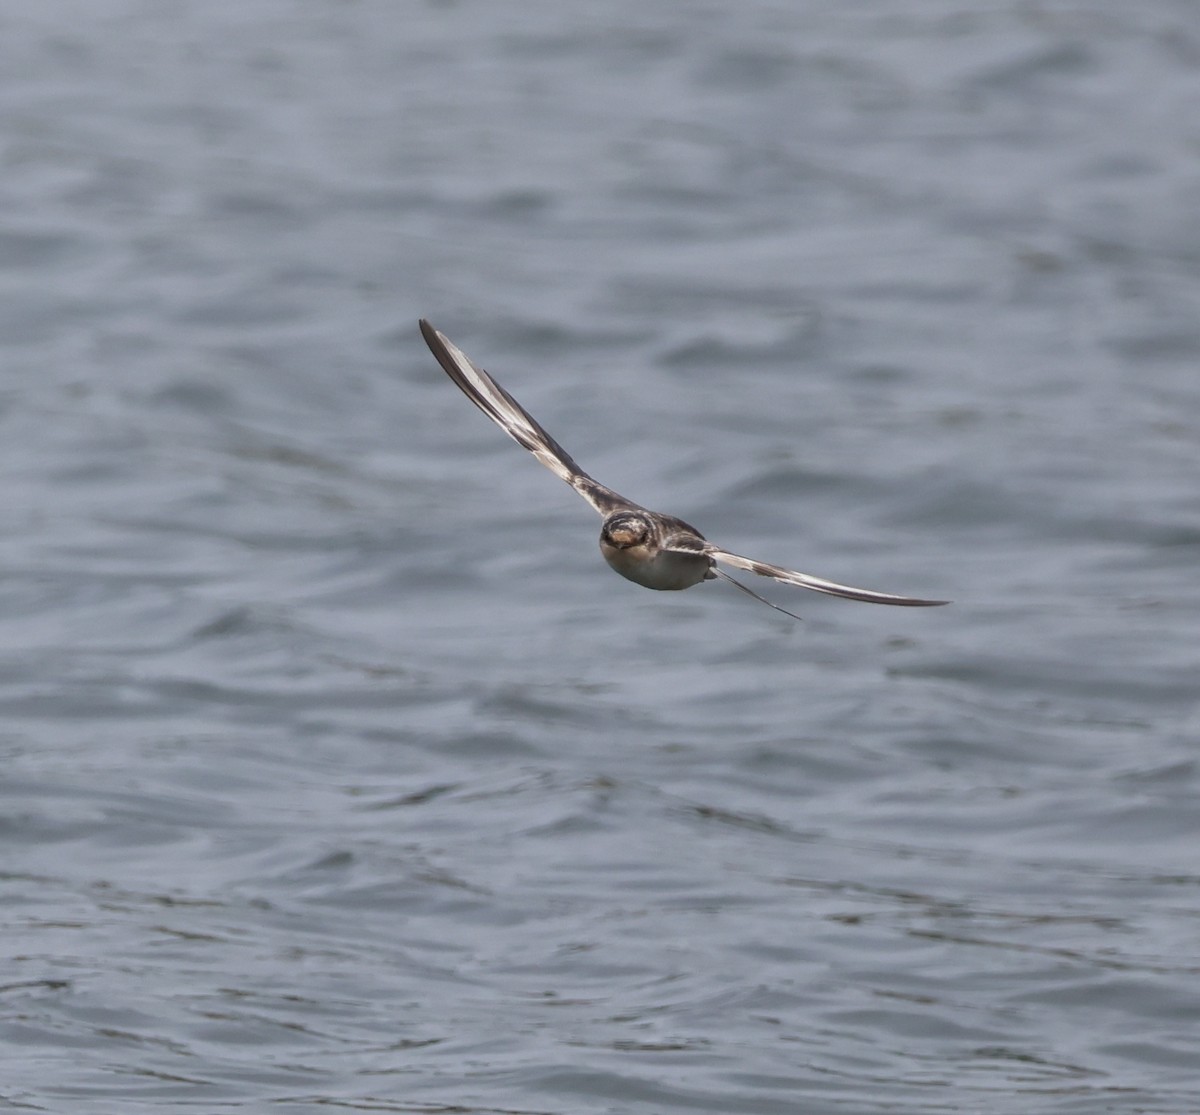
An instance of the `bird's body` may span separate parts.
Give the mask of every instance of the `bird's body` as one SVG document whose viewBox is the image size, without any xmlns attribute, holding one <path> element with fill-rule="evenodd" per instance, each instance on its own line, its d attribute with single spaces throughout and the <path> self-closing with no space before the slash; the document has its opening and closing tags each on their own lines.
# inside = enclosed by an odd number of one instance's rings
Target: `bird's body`
<svg viewBox="0 0 1200 1115">
<path fill-rule="evenodd" d="M 681 520 L 666 515 L 648 515 L 640 511 L 620 510 L 607 515 L 601 528 L 600 549 L 609 566 L 626 578 L 645 587 L 658 590 L 681 590 L 716 576 L 713 570 L 714 560 L 703 548 L 689 545 L 695 540 L 704 541 L 699 532 Z"/>
<path fill-rule="evenodd" d="M 737 555 L 715 546 L 685 521 L 641 507 L 590 477 L 507 391 L 426 320 L 420 320 L 421 334 L 447 374 L 477 407 L 550 470 L 576 490 L 603 518 L 599 547 L 607 563 L 620 575 L 642 586 L 657 590 L 681 590 L 718 576 L 758 600 L 796 619 L 791 613 L 759 595 L 718 567 L 719 562 L 788 584 L 859 601 L 904 606 L 938 606 L 948 601 L 922 599 L 856 588 Z"/>
</svg>

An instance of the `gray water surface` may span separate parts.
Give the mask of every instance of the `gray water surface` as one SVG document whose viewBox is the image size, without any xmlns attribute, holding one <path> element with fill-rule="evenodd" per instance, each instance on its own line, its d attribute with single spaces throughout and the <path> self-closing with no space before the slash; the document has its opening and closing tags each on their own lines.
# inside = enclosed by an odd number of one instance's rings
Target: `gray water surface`
<svg viewBox="0 0 1200 1115">
<path fill-rule="evenodd" d="M 552 3 L 56 0 L 8 5 L 0 38 L 0 450 L 6 528 L 0 536 L 0 888 L 6 959 L 0 981 L 0 1108 L 60 1112 L 745 1113 L 1193 1113 L 1200 1109 L 1199 631 L 1200 627 L 1200 12 L 1190 0 L 1047 2 Z M 492 372 L 598 477 L 636 501 L 685 517 L 729 549 L 875 589 L 954 598 L 952 609 L 872 608 L 757 582 L 798 624 L 718 583 L 657 595 L 617 578 L 600 561 L 593 512 L 476 412 L 439 370 L 415 330 L 426 315 Z"/>
</svg>

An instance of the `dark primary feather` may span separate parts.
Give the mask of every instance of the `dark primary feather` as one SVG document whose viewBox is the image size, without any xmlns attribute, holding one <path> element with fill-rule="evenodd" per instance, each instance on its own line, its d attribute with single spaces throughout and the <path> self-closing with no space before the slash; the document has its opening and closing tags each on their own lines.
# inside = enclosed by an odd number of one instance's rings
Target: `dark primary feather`
<svg viewBox="0 0 1200 1115">
<path fill-rule="evenodd" d="M 473 403 L 515 441 L 530 452 L 545 466 L 570 485 L 602 515 L 621 508 L 641 509 L 586 473 L 555 439 L 491 376 L 475 364 L 443 334 L 422 318 L 419 325 L 422 336 L 446 373 Z"/>
</svg>

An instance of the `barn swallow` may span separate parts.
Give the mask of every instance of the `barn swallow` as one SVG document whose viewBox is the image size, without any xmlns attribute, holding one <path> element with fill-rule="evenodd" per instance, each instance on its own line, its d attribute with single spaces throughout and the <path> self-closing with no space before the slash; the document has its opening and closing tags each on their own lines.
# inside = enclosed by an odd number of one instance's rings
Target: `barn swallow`
<svg viewBox="0 0 1200 1115">
<path fill-rule="evenodd" d="M 698 530 L 679 518 L 645 509 L 592 478 L 505 389 L 424 318 L 419 322 L 422 336 L 448 376 L 478 408 L 555 475 L 567 483 L 603 517 L 599 542 L 602 556 L 617 573 L 638 584 L 654 590 L 681 590 L 718 576 L 763 603 L 795 619 L 801 618 L 763 597 L 721 569 L 719 563 L 813 591 L 870 603 L 915 607 L 941 606 L 950 601 L 925 599 L 861 589 L 735 554 L 710 543 Z"/>
</svg>

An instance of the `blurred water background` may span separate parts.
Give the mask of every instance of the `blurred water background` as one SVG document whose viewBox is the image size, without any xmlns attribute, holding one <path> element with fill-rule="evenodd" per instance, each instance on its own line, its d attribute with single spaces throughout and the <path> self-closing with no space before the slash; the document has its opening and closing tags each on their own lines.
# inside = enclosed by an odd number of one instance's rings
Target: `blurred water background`
<svg viewBox="0 0 1200 1115">
<path fill-rule="evenodd" d="M 1180 1112 L 1200 1111 L 1200 717 L 1197 712 L 1200 617 L 1200 10 L 1192 0 L 808 0 L 555 2 L 20 0 L 5 6 L 0 37 L 0 450 L 5 528 L 0 538 L 0 911 L 0 1108 L 71 1113 L 161 1111 L 561 1113 Z M 424 314 L 490 370 L 600 479 L 743 553 L 878 589 L 955 598 L 949 610 L 877 609 L 756 582 L 805 621 L 796 624 L 718 583 L 657 595 L 617 578 L 598 557 L 596 515 L 474 410 L 439 370 L 415 330 Z"/>
</svg>

